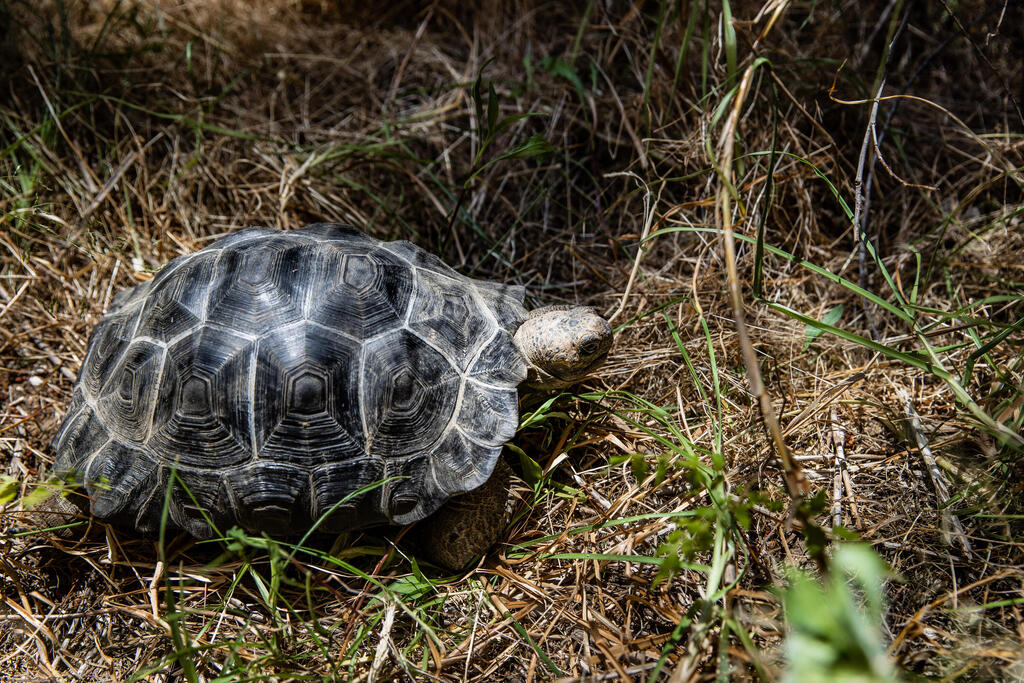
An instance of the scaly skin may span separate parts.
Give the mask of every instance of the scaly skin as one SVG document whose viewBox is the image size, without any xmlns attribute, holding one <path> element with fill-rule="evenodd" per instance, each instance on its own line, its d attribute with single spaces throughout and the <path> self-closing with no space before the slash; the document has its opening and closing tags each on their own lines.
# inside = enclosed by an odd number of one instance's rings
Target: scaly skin
<svg viewBox="0 0 1024 683">
<path fill-rule="evenodd" d="M 511 514 L 511 487 L 512 469 L 503 459 L 499 457 L 490 478 L 477 489 L 451 498 L 433 515 L 419 523 L 417 532 L 424 551 L 432 562 L 451 569 L 462 568 L 484 553 L 497 541 Z"/>
</svg>

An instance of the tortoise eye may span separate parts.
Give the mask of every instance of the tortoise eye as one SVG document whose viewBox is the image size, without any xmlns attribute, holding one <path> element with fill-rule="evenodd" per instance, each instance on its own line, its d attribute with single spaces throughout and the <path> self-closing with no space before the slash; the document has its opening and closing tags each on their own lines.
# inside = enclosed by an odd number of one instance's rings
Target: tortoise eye
<svg viewBox="0 0 1024 683">
<path fill-rule="evenodd" d="M 600 343 L 596 340 L 592 340 L 582 344 L 580 347 L 580 354 L 583 356 L 590 356 L 594 354 L 598 351 L 600 347 Z"/>
</svg>

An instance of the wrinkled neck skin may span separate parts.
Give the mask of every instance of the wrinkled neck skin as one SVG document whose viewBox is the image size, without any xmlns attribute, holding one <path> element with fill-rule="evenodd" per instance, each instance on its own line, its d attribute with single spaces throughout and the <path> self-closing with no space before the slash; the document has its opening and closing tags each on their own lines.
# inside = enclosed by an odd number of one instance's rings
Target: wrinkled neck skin
<svg viewBox="0 0 1024 683">
<path fill-rule="evenodd" d="M 589 307 L 577 306 L 549 306 L 532 311 L 514 335 L 514 339 L 517 346 L 527 360 L 527 377 L 523 383 L 529 387 L 548 390 L 565 388 L 579 382 L 594 371 L 602 364 L 612 345 L 612 331 L 608 322 Z"/>
</svg>

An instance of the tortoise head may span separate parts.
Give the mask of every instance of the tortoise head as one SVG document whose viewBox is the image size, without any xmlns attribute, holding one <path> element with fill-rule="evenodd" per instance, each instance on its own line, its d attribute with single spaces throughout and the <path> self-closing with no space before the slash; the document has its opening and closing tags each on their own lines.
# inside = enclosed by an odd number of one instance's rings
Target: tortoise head
<svg viewBox="0 0 1024 683">
<path fill-rule="evenodd" d="M 515 343 L 526 358 L 528 365 L 527 385 L 556 388 L 568 386 L 584 378 L 602 364 L 612 345 L 613 336 L 610 324 L 591 307 L 579 306 L 549 306 L 533 310 L 515 333 Z"/>
</svg>

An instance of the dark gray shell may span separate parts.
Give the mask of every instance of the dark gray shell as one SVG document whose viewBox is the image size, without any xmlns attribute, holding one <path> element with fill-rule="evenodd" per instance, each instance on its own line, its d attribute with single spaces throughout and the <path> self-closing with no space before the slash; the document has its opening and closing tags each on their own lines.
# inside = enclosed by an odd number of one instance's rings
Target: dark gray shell
<svg viewBox="0 0 1024 683">
<path fill-rule="evenodd" d="M 382 523 L 410 523 L 431 514 L 450 496 L 475 488 L 488 478 L 504 442 L 514 434 L 518 422 L 517 386 L 525 376 L 525 362 L 511 338 L 523 318 L 522 288 L 468 279 L 409 242 L 383 243 L 345 225 L 318 224 L 289 232 L 254 227 L 233 234 L 196 253 L 172 260 L 150 281 L 120 293 L 91 336 L 70 409 L 54 441 L 56 473 L 82 482 L 95 516 L 126 522 L 146 531 L 157 527 L 170 484 L 169 522 L 203 538 L 234 525 L 275 534 L 303 531 L 325 514 L 321 530 L 334 531 Z M 358 496 L 359 489 L 383 481 L 382 485 Z"/>
</svg>

